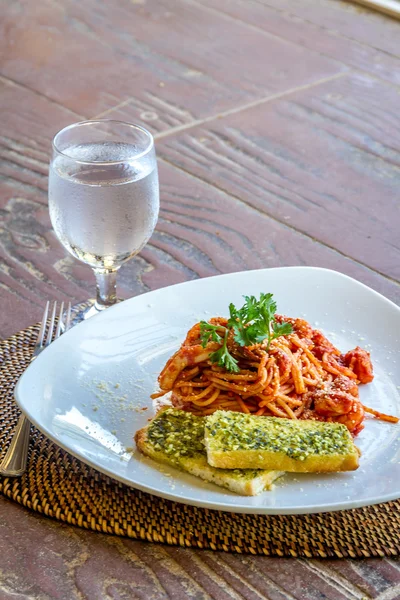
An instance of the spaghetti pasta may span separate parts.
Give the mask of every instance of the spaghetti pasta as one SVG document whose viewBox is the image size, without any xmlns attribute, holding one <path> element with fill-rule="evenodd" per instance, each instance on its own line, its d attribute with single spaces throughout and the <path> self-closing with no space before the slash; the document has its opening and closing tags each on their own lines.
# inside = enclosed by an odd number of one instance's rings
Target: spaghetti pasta
<svg viewBox="0 0 400 600">
<path fill-rule="evenodd" d="M 219 348 L 218 342 L 210 341 L 204 346 L 201 342 L 200 323 L 190 329 L 182 346 L 168 361 L 159 377 L 160 391 L 151 397 L 157 398 L 171 392 L 171 401 L 174 406 L 201 416 L 208 415 L 219 409 L 236 411 L 258 415 L 295 419 L 311 419 L 342 422 L 355 435 L 362 429 L 365 411 L 382 420 L 397 422 L 397 418 L 382 414 L 361 404 L 357 385 L 372 382 L 373 370 L 369 353 L 360 347 L 343 354 L 318 330 L 312 328 L 306 321 L 274 315 L 277 323 L 289 322 L 292 326 L 292 333 L 272 340 L 269 344 L 264 342 L 248 346 L 238 346 L 231 329 L 227 335 L 227 348 L 238 364 L 238 372 L 232 372 L 210 360 L 210 355 Z M 219 317 L 210 319 L 209 323 L 222 328 L 228 328 L 228 320 Z"/>
</svg>

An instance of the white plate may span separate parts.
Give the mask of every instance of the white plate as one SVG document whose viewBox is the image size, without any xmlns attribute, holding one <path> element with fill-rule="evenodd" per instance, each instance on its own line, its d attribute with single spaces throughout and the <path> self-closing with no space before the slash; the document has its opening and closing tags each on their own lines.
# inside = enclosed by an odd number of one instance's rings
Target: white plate
<svg viewBox="0 0 400 600">
<path fill-rule="evenodd" d="M 365 428 L 357 438 L 357 444 L 362 451 L 361 466 L 356 472 L 325 475 L 286 475 L 272 490 L 256 497 L 240 496 L 171 468 L 160 466 L 133 450 L 133 435 L 155 413 L 149 395 L 157 389 L 157 376 L 167 359 L 179 346 L 189 327 L 199 320 L 216 315 L 227 315 L 228 303 L 242 304 L 242 295 L 272 292 L 278 304 L 279 313 L 303 317 L 322 330 L 341 350 L 346 351 L 360 345 L 371 351 L 375 372 L 374 382 L 360 388 L 361 401 L 366 405 L 390 414 L 400 415 L 400 380 L 398 366 L 399 351 L 400 309 L 382 296 L 354 280 L 336 272 L 318 268 L 292 267 L 236 273 L 188 282 L 159 290 L 125 301 L 69 331 L 42 353 L 23 375 L 16 389 L 16 401 L 32 422 L 51 439 L 87 464 L 112 477 L 131 486 L 172 500 L 215 509 L 247 513 L 291 514 L 328 511 L 362 506 L 400 497 L 400 426 L 367 418 Z"/>
</svg>

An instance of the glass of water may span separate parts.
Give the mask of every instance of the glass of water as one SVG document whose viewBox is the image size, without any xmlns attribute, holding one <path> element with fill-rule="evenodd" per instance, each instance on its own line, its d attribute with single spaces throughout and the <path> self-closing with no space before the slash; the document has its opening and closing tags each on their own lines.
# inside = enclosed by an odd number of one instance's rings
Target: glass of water
<svg viewBox="0 0 400 600">
<path fill-rule="evenodd" d="M 87 318 L 117 302 L 116 289 L 117 273 L 122 264 L 137 254 L 148 241 L 156 225 L 159 209 L 159 191 L 157 166 L 153 138 L 148 131 L 137 125 L 111 120 L 95 120 L 73 124 L 60 131 L 53 140 L 53 151 L 49 174 L 49 206 L 51 222 L 57 236 L 65 248 L 75 257 L 91 266 L 96 277 L 97 299 L 83 303 L 76 320 Z"/>
</svg>

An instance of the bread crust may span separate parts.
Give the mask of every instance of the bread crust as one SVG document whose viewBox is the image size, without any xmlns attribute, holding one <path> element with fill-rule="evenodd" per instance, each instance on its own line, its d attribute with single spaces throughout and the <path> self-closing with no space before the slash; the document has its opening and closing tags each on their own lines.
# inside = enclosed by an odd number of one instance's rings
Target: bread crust
<svg viewBox="0 0 400 600">
<path fill-rule="evenodd" d="M 303 462 L 289 457 L 285 454 L 263 450 L 253 450 L 221 451 L 219 452 L 214 449 L 208 453 L 208 463 L 214 467 L 228 469 L 245 469 L 249 468 L 264 469 L 270 469 L 272 468 L 288 472 L 311 473 L 335 472 L 356 470 L 359 466 L 358 457 L 358 452 L 345 456 L 339 455 L 326 457 L 316 456 L 307 457 Z"/>
</svg>

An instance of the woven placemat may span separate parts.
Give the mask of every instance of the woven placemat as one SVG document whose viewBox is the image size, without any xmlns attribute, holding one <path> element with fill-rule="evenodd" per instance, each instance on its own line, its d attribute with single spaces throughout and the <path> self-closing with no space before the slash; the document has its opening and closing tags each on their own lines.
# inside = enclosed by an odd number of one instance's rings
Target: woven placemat
<svg viewBox="0 0 400 600">
<path fill-rule="evenodd" d="M 324 514 L 292 516 L 243 515 L 193 507 L 165 500 L 127 487 L 94 470 L 70 455 L 33 428 L 30 447 L 28 469 L 24 477 L 11 479 L 0 476 L 0 493 L 34 511 L 66 523 L 100 532 L 167 544 L 234 552 L 281 556 L 320 557 L 352 557 L 395 556 L 400 553 L 400 500 L 364 508 Z M 4 456 L 20 412 L 13 399 L 13 389 L 18 379 L 29 363 L 38 330 L 38 326 L 33 326 L 0 343 L 0 457 Z"/>
</svg>

